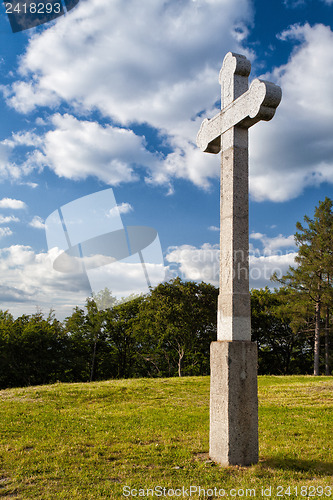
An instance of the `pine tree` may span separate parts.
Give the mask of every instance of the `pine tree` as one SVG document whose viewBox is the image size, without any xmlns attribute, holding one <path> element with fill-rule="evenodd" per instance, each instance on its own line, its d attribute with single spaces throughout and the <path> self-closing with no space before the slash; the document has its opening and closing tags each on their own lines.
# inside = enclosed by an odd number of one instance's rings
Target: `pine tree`
<svg viewBox="0 0 333 500">
<path fill-rule="evenodd" d="M 326 364 L 326 373 L 329 372 L 328 362 L 329 358 L 329 342 L 328 337 L 329 333 L 329 312 L 333 305 L 333 224 L 332 201 L 327 196 L 323 202 L 319 201 L 319 206 L 315 208 L 314 219 L 304 215 L 304 224 L 297 222 L 296 226 L 295 241 L 299 249 L 295 261 L 298 267 L 290 267 L 288 273 L 279 280 L 275 274 L 272 279 L 281 283 L 286 286 L 299 292 L 300 300 L 306 300 L 311 301 L 314 307 L 315 324 L 314 333 L 314 375 L 319 375 L 320 359 L 320 330 L 322 314 L 326 314 L 326 340 L 325 344 L 326 352 L 325 358 Z"/>
</svg>

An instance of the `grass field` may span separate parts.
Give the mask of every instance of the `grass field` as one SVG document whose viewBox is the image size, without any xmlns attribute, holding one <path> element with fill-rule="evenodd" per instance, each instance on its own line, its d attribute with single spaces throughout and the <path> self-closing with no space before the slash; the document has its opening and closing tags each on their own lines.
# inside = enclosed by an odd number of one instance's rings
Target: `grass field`
<svg viewBox="0 0 333 500">
<path fill-rule="evenodd" d="M 83 384 L 60 384 L 0 391 L 0 497 L 22 499 L 63 499 L 180 498 L 222 498 L 223 492 L 225 498 L 333 498 L 333 379 L 329 377 L 259 377 L 259 417 L 260 463 L 247 468 L 235 467 L 223 468 L 211 462 L 208 456 L 209 414 L 209 377 L 158 379 L 116 380 Z"/>
</svg>

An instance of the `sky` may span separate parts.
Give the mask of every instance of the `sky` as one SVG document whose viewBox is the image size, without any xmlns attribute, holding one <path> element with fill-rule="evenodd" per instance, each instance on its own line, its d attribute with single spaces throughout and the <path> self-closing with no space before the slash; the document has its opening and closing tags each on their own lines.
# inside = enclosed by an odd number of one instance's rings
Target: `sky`
<svg viewBox="0 0 333 500">
<path fill-rule="evenodd" d="M 252 63 L 250 79 L 261 78 L 281 86 L 283 97 L 272 121 L 258 123 L 249 130 L 250 198 L 249 203 L 250 287 L 276 286 L 269 279 L 273 271 L 284 274 L 293 263 L 297 249 L 294 244 L 295 225 L 306 215 L 312 216 L 319 201 L 333 195 L 333 0 L 82 0 L 68 14 L 35 28 L 13 34 L 3 4 L 0 9 L 0 309 L 9 311 L 15 316 L 53 309 L 59 320 L 69 316 L 76 305 L 82 307 L 93 288 L 83 274 L 56 269 L 53 261 L 67 249 L 54 238 L 47 239 L 48 217 L 52 214 L 66 214 L 74 205 L 85 222 L 88 200 L 111 200 L 107 218 L 116 206 L 119 227 L 143 226 L 153 228 L 158 236 L 162 257 L 156 265 L 163 265 L 165 280 L 178 275 L 183 279 L 209 282 L 218 287 L 220 156 L 202 153 L 196 145 L 196 136 L 203 118 L 212 118 L 219 110 L 220 88 L 218 77 L 224 56 L 230 51 L 245 55 Z M 81 230 L 83 241 L 104 231 L 91 220 Z M 108 286 L 111 291 L 122 282 L 120 269 Z M 126 294 L 139 292 L 134 282 L 126 287 Z"/>
</svg>

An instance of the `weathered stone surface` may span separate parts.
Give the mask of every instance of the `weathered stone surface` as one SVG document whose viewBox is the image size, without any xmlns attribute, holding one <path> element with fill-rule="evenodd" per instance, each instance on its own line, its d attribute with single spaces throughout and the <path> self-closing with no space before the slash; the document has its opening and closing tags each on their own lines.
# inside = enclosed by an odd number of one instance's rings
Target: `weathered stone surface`
<svg viewBox="0 0 333 500">
<path fill-rule="evenodd" d="M 248 222 L 248 128 L 261 120 L 271 120 L 281 99 L 281 88 L 272 83 L 256 79 L 248 86 L 248 77 L 252 66 L 245 56 L 229 52 L 224 59 L 219 78 L 221 86 L 221 112 L 211 120 L 204 120 L 197 136 L 197 144 L 204 151 L 214 153 L 221 151 L 221 201 L 220 210 L 221 214 L 220 233 L 220 295 L 218 310 L 218 340 L 251 340 L 250 316 L 248 248 L 249 231 Z"/>
<path fill-rule="evenodd" d="M 242 341 L 238 342 L 218 341 L 211 344 L 211 377 L 210 400 L 210 445 L 209 456 L 215 461 L 223 465 L 241 465 L 245 466 L 257 463 L 258 459 L 258 413 L 257 390 L 257 348 L 255 343 Z"/>
<path fill-rule="evenodd" d="M 273 118 L 277 106 L 281 99 L 280 88 L 272 83 L 257 79 L 251 83 L 249 90 L 242 95 L 228 106 L 222 109 L 220 113 L 210 120 L 205 119 L 202 124 L 197 137 L 197 144 L 203 152 L 209 152 L 217 154 L 221 149 L 221 143 L 219 140 L 220 136 L 235 126 L 248 129 L 260 120 L 268 121 Z"/>
<path fill-rule="evenodd" d="M 251 321 L 249 286 L 248 243 L 249 236 L 248 217 L 248 128 L 261 120 L 271 120 L 281 99 L 281 89 L 272 83 L 260 80 L 254 80 L 248 89 L 248 78 L 251 68 L 250 62 L 243 55 L 228 53 L 224 59 L 219 78 L 221 86 L 221 112 L 212 119 L 203 121 L 197 137 L 197 144 L 204 152 L 221 153 L 220 281 L 218 304 L 217 341 L 211 344 L 211 400 L 210 455 L 212 459 L 224 465 L 249 465 L 258 461 L 257 356 L 256 344 L 251 343 Z"/>
</svg>

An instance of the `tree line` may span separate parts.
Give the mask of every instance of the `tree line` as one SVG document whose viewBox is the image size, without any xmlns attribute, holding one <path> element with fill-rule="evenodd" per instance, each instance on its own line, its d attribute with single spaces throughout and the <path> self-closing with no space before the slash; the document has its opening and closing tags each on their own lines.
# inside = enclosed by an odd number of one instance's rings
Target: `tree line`
<svg viewBox="0 0 333 500">
<path fill-rule="evenodd" d="M 61 382 L 80 382 L 113 378 L 144 377 L 164 377 L 209 374 L 210 343 L 216 339 L 216 327 L 218 289 L 207 283 L 197 283 L 176 278 L 153 289 L 145 296 L 134 297 L 126 302 L 118 303 L 107 289 L 88 299 L 84 308 L 76 307 L 70 316 L 62 322 L 58 321 L 52 310 L 46 318 L 40 311 L 30 315 L 22 315 L 16 319 L 7 311 L 0 311 L 0 388 Z M 306 226 L 298 223 L 295 240 L 298 247 L 297 266 L 291 267 L 283 278 L 272 277 L 283 285 L 278 289 L 251 290 L 252 340 L 258 344 L 258 374 L 331 374 L 332 356 L 330 349 L 330 338 L 332 326 L 333 286 L 333 224 L 332 201 L 327 198 L 315 210 L 314 218 L 304 217 Z M 102 309 L 103 304 L 113 305 Z"/>
<path fill-rule="evenodd" d="M 44 384 L 60 381 L 65 382 L 78 382 L 116 378 L 141 377 L 162 377 L 189 375 L 205 375 L 209 373 L 209 351 L 211 341 L 216 339 L 216 307 L 218 290 L 213 286 L 205 283 L 183 282 L 178 278 L 170 282 L 161 284 L 145 296 L 137 297 L 101 311 L 97 306 L 101 299 L 109 303 L 112 298 L 108 289 L 101 292 L 98 297 L 87 299 L 85 308 L 76 307 L 71 315 L 62 322 L 58 321 L 52 312 L 45 318 L 42 313 L 38 312 L 30 316 L 24 315 L 16 319 L 8 312 L 0 312 L 0 388 L 16 386 Z"/>
</svg>

